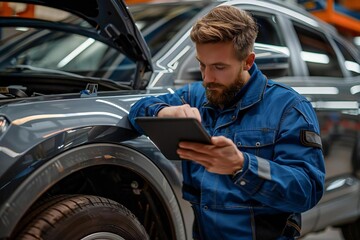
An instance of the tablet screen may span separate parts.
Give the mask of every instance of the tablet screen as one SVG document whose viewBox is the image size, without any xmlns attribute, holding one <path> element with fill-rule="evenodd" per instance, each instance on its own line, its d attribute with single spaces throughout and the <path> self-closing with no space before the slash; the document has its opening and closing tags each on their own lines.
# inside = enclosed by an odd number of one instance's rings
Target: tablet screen
<svg viewBox="0 0 360 240">
<path fill-rule="evenodd" d="M 176 152 L 178 145 L 180 141 L 185 141 L 205 143 L 210 144 L 211 142 L 211 138 L 206 131 L 202 126 L 200 122 L 194 118 L 178 118 L 146 117 L 139 117 L 134 120 L 142 128 L 145 133 L 154 143 L 164 155 L 167 158 L 171 160 L 176 160 L 181 159 Z"/>
</svg>

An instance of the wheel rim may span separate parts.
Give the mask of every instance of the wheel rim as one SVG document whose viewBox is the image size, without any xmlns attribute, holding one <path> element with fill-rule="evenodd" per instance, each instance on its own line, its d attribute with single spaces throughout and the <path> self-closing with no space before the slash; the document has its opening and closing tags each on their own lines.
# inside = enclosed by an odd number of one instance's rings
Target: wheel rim
<svg viewBox="0 0 360 240">
<path fill-rule="evenodd" d="M 107 232 L 97 232 L 84 237 L 85 238 L 81 238 L 81 240 L 114 240 L 125 240 L 125 239 L 118 235 L 113 233 Z"/>
</svg>

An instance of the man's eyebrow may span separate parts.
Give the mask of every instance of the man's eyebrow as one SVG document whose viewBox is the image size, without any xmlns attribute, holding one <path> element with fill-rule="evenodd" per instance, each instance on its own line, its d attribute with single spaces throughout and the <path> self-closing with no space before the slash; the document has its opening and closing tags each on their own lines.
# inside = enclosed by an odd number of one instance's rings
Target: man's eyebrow
<svg viewBox="0 0 360 240">
<path fill-rule="evenodd" d="M 199 63 L 203 64 L 200 59 L 196 56 L 195 58 L 197 59 Z"/>
<path fill-rule="evenodd" d="M 222 65 L 226 66 L 230 65 L 223 62 L 216 62 L 209 65 Z M 205 65 L 197 56 L 196 58 L 199 62 L 200 64 L 204 64 Z"/>
</svg>

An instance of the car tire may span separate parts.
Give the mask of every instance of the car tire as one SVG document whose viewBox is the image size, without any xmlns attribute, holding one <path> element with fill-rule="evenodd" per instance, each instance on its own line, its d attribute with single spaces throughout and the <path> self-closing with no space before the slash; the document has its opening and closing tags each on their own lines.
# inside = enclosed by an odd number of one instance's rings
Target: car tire
<svg viewBox="0 0 360 240">
<path fill-rule="evenodd" d="M 38 239 L 49 240 L 78 239 L 86 240 L 103 239 L 115 239 L 119 240 L 126 239 L 134 240 L 143 239 L 149 239 L 145 230 L 134 214 L 121 204 L 106 198 L 96 196 L 84 195 L 72 195 L 67 197 L 61 196 L 50 200 L 29 214 L 33 219 L 29 221 L 28 218 L 26 225 L 16 239 L 22 239 L 31 240 Z"/>
<path fill-rule="evenodd" d="M 350 224 L 342 226 L 341 228 L 343 236 L 345 240 L 359 240 L 360 238 L 360 218 L 354 222 Z"/>
</svg>

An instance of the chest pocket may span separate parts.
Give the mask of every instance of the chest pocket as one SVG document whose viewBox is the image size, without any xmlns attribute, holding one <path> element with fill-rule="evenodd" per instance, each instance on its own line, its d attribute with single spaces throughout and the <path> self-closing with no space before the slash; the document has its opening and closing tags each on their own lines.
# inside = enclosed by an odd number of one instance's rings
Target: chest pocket
<svg viewBox="0 0 360 240">
<path fill-rule="evenodd" d="M 257 130 L 242 130 L 236 132 L 234 136 L 234 143 L 236 144 L 240 151 L 242 151 L 250 153 L 263 158 L 270 159 L 273 157 L 274 145 L 275 141 L 276 131 L 269 129 L 261 129 Z"/>
</svg>

